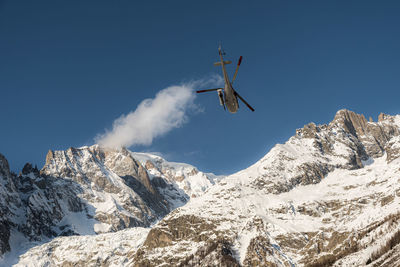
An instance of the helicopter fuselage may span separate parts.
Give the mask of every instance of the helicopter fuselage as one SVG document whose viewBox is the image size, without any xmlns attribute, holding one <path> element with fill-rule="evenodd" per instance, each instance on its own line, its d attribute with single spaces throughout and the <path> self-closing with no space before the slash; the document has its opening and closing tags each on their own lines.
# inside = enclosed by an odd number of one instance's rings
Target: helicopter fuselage
<svg viewBox="0 0 400 267">
<path fill-rule="evenodd" d="M 232 113 L 236 113 L 239 107 L 237 98 L 235 94 L 235 90 L 233 88 L 228 76 L 225 66 L 222 54 L 221 49 L 219 49 L 219 53 L 221 61 L 221 63 L 224 79 L 224 84 L 225 82 L 224 89 L 224 98 L 225 106 L 227 107 L 228 111 Z"/>
</svg>

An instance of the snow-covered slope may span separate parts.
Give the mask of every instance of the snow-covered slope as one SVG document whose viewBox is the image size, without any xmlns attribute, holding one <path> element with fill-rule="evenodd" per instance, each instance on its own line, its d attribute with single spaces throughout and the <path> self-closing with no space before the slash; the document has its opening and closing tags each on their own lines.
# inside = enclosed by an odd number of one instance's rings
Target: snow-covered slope
<svg viewBox="0 0 400 267">
<path fill-rule="evenodd" d="M 106 266 L 120 266 L 124 265 L 129 266 L 130 260 L 125 256 L 135 253 L 145 240 L 147 234 L 150 229 L 148 228 L 135 227 L 119 231 L 115 233 L 110 233 L 95 235 L 68 237 L 60 237 L 52 241 L 41 246 L 36 247 L 30 250 L 21 257 L 17 266 L 67 266 L 67 262 L 72 264 L 69 266 L 100 266 L 99 262 Z M 54 257 L 55 253 L 58 257 Z"/>
<path fill-rule="evenodd" d="M 362 116 L 347 110 L 339 110 L 330 124 L 318 126 L 312 123 L 297 131 L 285 144 L 278 144 L 264 157 L 252 166 L 219 181 L 183 206 L 172 211 L 150 229 L 140 234 L 130 250 L 115 254 L 113 249 L 118 246 L 120 232 L 103 235 L 117 243 L 104 248 L 104 239 L 89 238 L 92 249 L 80 250 L 71 237 L 59 237 L 49 243 L 33 248 L 23 255 L 19 266 L 32 266 L 28 259 L 36 259 L 44 266 L 55 262 L 66 265 L 91 266 L 108 265 L 111 261 L 119 266 L 351 266 L 370 264 L 374 266 L 396 266 L 400 257 L 400 116 L 380 115 L 378 122 L 369 122 Z M 150 185 L 157 176 L 169 182 L 178 181 L 183 172 L 183 180 L 190 181 L 190 175 L 175 165 L 172 172 L 162 170 L 168 163 L 151 156 L 137 153 L 137 158 L 144 164 L 149 175 Z M 180 190 L 185 190 L 184 186 L 178 184 Z M 64 257 L 69 253 L 74 256 L 70 258 Z M 83 240 L 89 237 L 79 237 Z M 110 257 L 100 256 L 106 254 Z M 172 178 L 167 174 L 172 173 Z"/>
</svg>

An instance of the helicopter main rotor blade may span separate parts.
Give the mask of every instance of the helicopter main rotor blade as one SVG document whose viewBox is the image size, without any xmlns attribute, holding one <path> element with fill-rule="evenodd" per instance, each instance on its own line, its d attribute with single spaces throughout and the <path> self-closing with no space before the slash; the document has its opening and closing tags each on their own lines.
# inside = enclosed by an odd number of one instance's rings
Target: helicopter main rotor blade
<svg viewBox="0 0 400 267">
<path fill-rule="evenodd" d="M 213 88 L 215 89 L 211 89 L 199 90 L 195 92 L 197 93 L 201 93 L 205 92 L 216 91 L 220 89 L 223 89 L 221 88 Z"/>
<path fill-rule="evenodd" d="M 240 56 L 236 69 L 231 83 L 233 83 L 236 78 L 238 71 L 240 65 L 242 60 L 242 56 Z"/>
<path fill-rule="evenodd" d="M 235 96 L 236 96 L 245 104 L 246 104 L 249 109 L 254 112 L 255 111 L 254 108 L 249 105 L 235 90 Z"/>
</svg>

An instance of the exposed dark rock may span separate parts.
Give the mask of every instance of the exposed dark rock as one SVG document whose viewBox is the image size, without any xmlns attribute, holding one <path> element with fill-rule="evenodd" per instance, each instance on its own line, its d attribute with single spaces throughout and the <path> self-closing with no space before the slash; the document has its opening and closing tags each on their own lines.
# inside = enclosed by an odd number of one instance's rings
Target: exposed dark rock
<svg viewBox="0 0 400 267">
<path fill-rule="evenodd" d="M 272 262 L 267 259 L 272 257 L 269 257 L 274 255 L 274 249 L 270 243 L 268 238 L 263 236 L 257 236 L 251 240 L 249 246 L 248 244 L 247 250 L 246 257 L 243 262 L 244 266 L 250 266 L 254 267 L 259 266 L 278 266 L 278 262 Z"/>
<path fill-rule="evenodd" d="M 9 239 L 10 237 L 10 225 L 8 221 L 0 220 L 0 256 L 9 251 L 10 251 Z M 4 217 L 2 216 L 4 215 L 0 214 L 1 217 Z"/>
<path fill-rule="evenodd" d="M 20 200 L 16 192 L 16 186 L 14 183 L 15 179 L 15 175 L 10 172 L 9 165 L 7 159 L 0 153 L 0 256 L 6 252 L 10 250 L 10 246 L 9 241 L 11 228 L 13 224 L 11 220 L 14 215 L 14 207 L 20 207 Z"/>
<path fill-rule="evenodd" d="M 212 242 L 208 242 L 205 246 L 198 249 L 195 254 L 192 255 L 185 259 L 184 261 L 180 262 L 179 266 L 198 266 L 196 267 L 205 266 L 215 266 L 216 263 L 218 263 L 218 266 L 225 267 L 239 267 L 240 265 L 236 259 L 232 250 L 232 246 L 230 242 L 222 239 L 223 240 L 219 240 Z"/>
<path fill-rule="evenodd" d="M 306 125 L 305 125 L 303 129 L 302 128 L 302 133 L 303 133 L 302 137 L 307 138 L 315 138 L 316 133 L 320 131 L 319 127 L 316 126 L 315 123 L 310 123 Z"/>
<path fill-rule="evenodd" d="M 332 167 L 326 164 L 319 164 L 305 163 L 307 164 L 300 165 L 297 170 L 297 171 L 302 174 L 296 177 L 292 178 L 291 182 L 293 186 L 294 187 L 300 184 L 301 185 L 315 184 L 320 182 L 325 176 L 327 174 L 333 169 Z"/>
<path fill-rule="evenodd" d="M 39 171 L 36 166 L 34 168 L 31 163 L 26 163 L 23 168 L 22 170 L 22 174 L 25 175 L 29 175 L 27 174 L 32 173 L 36 176 L 40 176 Z"/>
<path fill-rule="evenodd" d="M 0 155 L 0 175 L 1 175 L 3 179 L 8 176 L 10 175 L 10 171 L 8 162 L 6 158 L 1 154 Z"/>
<path fill-rule="evenodd" d="M 387 155 L 387 159 L 388 163 L 389 163 L 396 159 L 400 157 L 400 137 L 393 137 L 385 146 L 385 150 Z"/>
<path fill-rule="evenodd" d="M 176 218 L 172 218 L 162 224 L 155 227 L 150 231 L 144 243 L 145 246 L 151 249 L 156 247 L 160 247 L 169 246 L 173 242 L 175 242 L 184 239 L 184 240 L 203 241 L 208 239 L 207 232 L 209 231 L 213 232 L 213 223 L 205 220 L 199 217 L 190 215 L 191 216 L 183 216 Z"/>
</svg>

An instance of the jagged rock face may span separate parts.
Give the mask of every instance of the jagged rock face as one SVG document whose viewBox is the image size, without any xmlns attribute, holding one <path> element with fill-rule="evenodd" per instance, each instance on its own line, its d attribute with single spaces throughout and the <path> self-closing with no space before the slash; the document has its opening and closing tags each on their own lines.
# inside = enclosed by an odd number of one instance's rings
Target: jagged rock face
<svg viewBox="0 0 400 267">
<path fill-rule="evenodd" d="M 90 215 L 86 205 L 81 198 L 77 195 L 83 191 L 80 185 L 72 181 L 56 179 L 52 177 L 40 176 L 33 168 L 32 172 L 27 172 L 23 175 L 18 177 L 18 189 L 22 204 L 20 211 L 21 222 L 18 226 L 18 230 L 31 240 L 41 240 L 44 236 L 49 238 L 61 235 L 67 235 L 80 234 L 79 229 L 76 233 L 72 228 L 74 228 L 74 224 L 63 223 L 63 218 L 73 213 L 79 213 L 88 218 Z"/>
<path fill-rule="evenodd" d="M 384 114 L 379 114 L 378 123 L 371 122 L 367 122 L 364 116 L 347 110 L 341 110 L 336 115 L 334 120 L 330 125 L 331 128 L 336 127 L 342 127 L 345 131 L 350 133 L 359 140 L 365 150 L 366 156 L 373 157 L 381 157 L 385 151 L 385 147 L 389 140 L 394 137 L 399 136 L 400 132 L 398 126 L 395 122 L 395 117 Z"/>
<path fill-rule="evenodd" d="M 113 150 L 103 149 L 98 146 L 78 148 L 70 148 L 65 151 L 50 151 L 46 157 L 46 163 L 41 172 L 42 174 L 49 175 L 56 177 L 68 177 L 82 184 L 91 185 L 100 188 L 109 193 L 117 193 L 119 188 L 115 181 L 107 177 L 110 170 L 119 177 L 129 176 L 133 176 L 147 188 L 150 192 L 154 193 L 155 191 L 151 185 L 148 177 L 146 173 L 139 173 L 140 164 L 135 161 L 127 150 L 123 149 L 119 151 Z"/>
<path fill-rule="evenodd" d="M 18 176 L 10 172 L 6 159 L 0 154 L 0 214 L 0 229 L 1 233 L 0 244 L 0 255 L 10 250 L 11 231 L 20 232 L 27 240 L 40 240 L 43 238 L 51 238 L 60 235 L 65 235 L 78 234 L 70 229 L 71 225 L 58 225 L 69 212 L 80 212 L 84 210 L 85 205 L 77 195 L 80 190 L 79 186 L 71 181 L 57 180 L 51 177 L 43 177 L 39 175 L 39 171 L 30 164 L 26 164 L 23 169 L 22 173 Z M 57 227 L 62 226 L 63 230 Z"/>
<path fill-rule="evenodd" d="M 392 138 L 385 144 L 384 149 L 387 155 L 387 161 L 390 162 L 400 157 L 400 137 L 398 136 Z"/>
<path fill-rule="evenodd" d="M 79 148 L 71 148 L 65 151 L 50 151 L 46 158 L 46 163 L 41 171 L 42 175 L 59 178 L 68 178 L 77 183 L 82 187 L 82 193 L 78 195 L 87 202 L 89 208 L 94 209 L 94 218 L 102 223 L 94 230 L 97 232 L 104 232 L 120 230 L 127 227 L 142 226 L 148 226 L 152 222 L 168 213 L 170 209 L 170 203 L 160 194 L 155 186 L 151 181 L 146 170 L 138 161 L 134 159 L 129 151 L 125 149 L 117 150 L 102 148 L 96 145 L 95 146 Z M 174 192 L 177 197 L 181 197 L 176 189 Z"/>
<path fill-rule="evenodd" d="M 0 255 L 1 255 L 10 250 L 9 240 L 10 236 L 11 221 L 10 220 L 13 214 L 12 209 L 11 211 L 8 204 L 18 201 L 13 201 L 13 197 L 14 193 L 13 190 L 14 186 L 9 183 L 13 181 L 12 180 L 8 162 L 4 156 L 0 153 L 0 237 L 1 235 L 0 242 Z"/>
<path fill-rule="evenodd" d="M 6 158 L 1 154 L 0 155 L 0 173 L 1 177 L 3 180 L 10 176 L 10 171 L 8 162 Z"/>
<path fill-rule="evenodd" d="M 158 156 L 144 153 L 133 153 L 133 156 L 139 160 L 152 178 L 161 178 L 175 184 L 188 196 L 187 199 L 200 196 L 206 192 L 208 188 L 212 187 L 217 181 L 221 180 L 224 176 L 216 176 L 210 173 L 203 173 L 193 166 L 188 164 L 169 162 Z"/>
<path fill-rule="evenodd" d="M 183 206 L 171 212 L 144 234 L 138 234 L 138 242 L 128 251 L 124 249 L 118 253 L 109 247 L 119 247 L 114 243 L 105 249 L 103 234 L 89 240 L 94 248 L 83 252 L 81 247 L 67 238 L 59 238 L 29 251 L 22 258 L 21 266 L 32 257 L 43 265 L 51 264 L 107 266 L 113 263 L 123 266 L 339 266 L 357 266 L 369 263 L 373 266 L 396 266 L 400 253 L 400 183 L 400 152 L 400 116 L 380 115 L 378 122 L 369 122 L 362 116 L 346 110 L 340 110 L 328 125 L 307 124 L 285 143 L 277 145 L 262 159 L 247 169 L 222 179 Z M 150 185 L 161 193 L 161 188 L 168 188 L 164 183 L 174 182 L 178 184 L 190 180 L 190 172 L 179 172 L 177 166 L 168 170 L 163 170 L 164 163 L 156 158 L 133 156 L 139 160 L 148 174 Z M 107 170 L 118 169 L 119 174 L 134 175 L 109 163 Z M 97 179 L 86 171 L 84 176 L 76 175 L 83 181 Z M 109 234 L 108 238 L 124 244 L 117 237 L 121 232 Z M 109 156 L 99 156 L 98 162 L 106 162 Z M 80 172 L 73 168 L 63 174 Z M 61 164 L 54 164 L 53 173 Z M 126 158 L 126 164 L 135 164 Z M 57 153 L 53 152 L 48 164 Z M 128 229 L 123 233 L 128 234 L 133 229 Z M 184 191 L 184 184 L 178 187 Z M 71 255 L 68 260 L 64 255 Z"/>
</svg>

